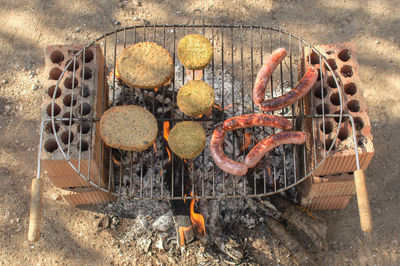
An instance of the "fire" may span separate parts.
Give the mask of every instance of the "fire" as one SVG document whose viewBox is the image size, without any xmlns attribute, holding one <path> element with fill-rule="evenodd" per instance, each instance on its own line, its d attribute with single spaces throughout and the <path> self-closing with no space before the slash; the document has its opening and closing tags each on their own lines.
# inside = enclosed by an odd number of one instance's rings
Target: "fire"
<svg viewBox="0 0 400 266">
<path fill-rule="evenodd" d="M 192 226 L 197 236 L 202 235 L 204 238 L 206 234 L 205 229 L 205 224 L 203 215 L 199 214 L 194 212 L 194 206 L 196 199 L 192 199 L 190 205 L 190 216 L 192 224 Z"/>
<path fill-rule="evenodd" d="M 155 141 L 153 144 L 154 153 L 157 154 L 157 149 Z"/>
<path fill-rule="evenodd" d="M 184 246 L 185 244 L 185 232 L 189 231 L 192 227 L 191 226 L 187 227 L 184 227 L 180 226 L 179 229 L 180 242 L 180 246 Z"/>
<path fill-rule="evenodd" d="M 116 67 L 115 72 L 115 77 L 118 79 L 120 79 L 120 76 L 118 71 Z M 113 70 L 111 70 L 109 76 L 110 79 L 113 79 L 114 74 Z"/>
<path fill-rule="evenodd" d="M 168 142 L 168 138 L 170 131 L 170 125 L 169 121 L 165 121 L 164 124 L 164 137 Z"/>
<path fill-rule="evenodd" d="M 215 107 L 214 108 L 218 109 L 218 110 L 222 111 L 222 107 L 219 107 L 221 106 L 217 104 L 213 106 Z"/>
<path fill-rule="evenodd" d="M 169 121 L 165 121 L 163 126 L 164 128 L 163 132 L 163 137 L 164 137 L 167 142 L 168 140 L 168 138 L 170 130 L 170 125 Z M 171 153 L 171 152 L 167 146 L 166 149 L 166 150 L 168 154 L 169 162 L 170 162 L 172 158 Z"/>
<path fill-rule="evenodd" d="M 158 88 L 154 88 L 154 89 L 155 94 L 158 90 Z"/>
<path fill-rule="evenodd" d="M 113 161 L 116 165 L 120 165 L 120 162 L 113 156 L 115 155 L 112 155 L 112 159 Z"/>
<path fill-rule="evenodd" d="M 241 151 L 243 151 L 250 145 L 251 139 L 251 134 L 247 132 L 245 132 L 244 137 L 244 142 L 242 148 L 241 146 Z"/>
<path fill-rule="evenodd" d="M 172 158 L 171 153 L 171 152 L 167 146 L 166 149 L 168 156 L 168 161 L 170 162 Z"/>
</svg>

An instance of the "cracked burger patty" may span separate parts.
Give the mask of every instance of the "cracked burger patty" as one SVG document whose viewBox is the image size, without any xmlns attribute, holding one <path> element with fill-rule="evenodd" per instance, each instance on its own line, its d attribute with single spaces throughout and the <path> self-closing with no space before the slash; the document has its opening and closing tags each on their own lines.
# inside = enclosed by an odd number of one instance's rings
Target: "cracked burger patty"
<svg viewBox="0 0 400 266">
<path fill-rule="evenodd" d="M 178 45 L 178 58 L 182 65 L 189 69 L 196 70 L 203 69 L 211 62 L 213 54 L 213 48 L 209 40 L 201 35 L 195 34 L 187 35 L 181 39 Z"/>
<path fill-rule="evenodd" d="M 157 88 L 163 85 L 170 80 L 174 72 L 174 66 L 172 58 L 168 51 L 164 48 L 157 44 L 152 42 L 139 42 L 124 49 L 119 58 L 117 64 L 117 70 L 122 81 L 128 85 L 133 87 L 145 89 L 153 88 Z"/>
<path fill-rule="evenodd" d="M 214 100 L 215 96 L 213 88 L 205 82 L 201 80 L 195 80 L 187 82 L 183 87 L 181 87 L 177 95 L 177 104 L 182 112 L 189 116 L 196 117 L 203 115 L 211 111 L 214 104 Z"/>
<path fill-rule="evenodd" d="M 200 123 L 195 122 L 191 121 L 185 121 L 177 124 L 173 127 L 169 134 L 168 140 L 168 144 L 172 151 L 177 155 L 182 158 L 191 159 L 199 155 L 203 150 L 205 146 L 206 142 L 206 134 L 203 128 Z"/>
<path fill-rule="evenodd" d="M 109 146 L 115 148 L 132 151 L 143 151 L 153 144 L 156 139 L 158 131 L 157 123 L 155 117 L 147 110 L 139 106 L 128 105 L 126 106 L 119 106 L 113 107 L 106 111 L 101 118 L 100 123 L 100 134 L 104 142 Z"/>
</svg>

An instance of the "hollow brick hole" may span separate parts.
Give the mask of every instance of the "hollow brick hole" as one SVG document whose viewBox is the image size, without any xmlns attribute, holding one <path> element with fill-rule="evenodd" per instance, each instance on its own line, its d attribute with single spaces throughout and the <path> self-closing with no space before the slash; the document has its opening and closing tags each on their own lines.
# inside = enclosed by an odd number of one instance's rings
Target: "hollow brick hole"
<svg viewBox="0 0 400 266">
<path fill-rule="evenodd" d="M 333 144 L 332 150 L 332 151 L 335 150 L 336 147 L 334 143 L 333 143 L 333 139 L 327 139 L 325 142 L 326 146 L 325 148 L 327 152 L 332 144 Z"/>
<path fill-rule="evenodd" d="M 330 66 L 333 71 L 337 69 L 338 68 L 336 63 L 335 59 L 331 59 L 333 58 L 329 59 L 328 58 L 327 62 L 329 66 Z M 325 66 L 326 70 L 329 70 L 328 66 Z"/>
<path fill-rule="evenodd" d="M 58 146 L 56 140 L 51 138 L 52 139 L 47 139 L 44 144 L 44 148 L 47 152 L 52 153 L 56 150 Z"/>
<path fill-rule="evenodd" d="M 346 62 L 351 58 L 351 54 L 349 50 L 347 49 L 343 49 L 345 50 L 340 51 L 338 55 L 339 59 L 344 62 Z"/>
<path fill-rule="evenodd" d="M 355 84 L 351 82 L 352 83 L 349 83 L 344 86 L 344 90 L 346 94 L 350 95 L 354 95 L 357 91 L 357 88 Z"/>
<path fill-rule="evenodd" d="M 61 122 L 65 125 L 69 126 L 70 124 L 70 119 L 71 115 L 70 112 L 67 112 L 63 114 L 62 118 L 67 119 L 69 120 L 64 120 Z M 71 120 L 71 125 L 75 123 L 73 122 L 75 121 Z M 75 118 L 73 114 L 72 117 L 73 120 Z"/>
<path fill-rule="evenodd" d="M 73 95 L 69 94 L 67 95 L 63 98 L 63 102 L 65 106 L 71 106 L 72 103 L 72 106 L 76 106 L 75 105 L 77 101 L 75 96 L 73 100 L 72 101 L 72 96 Z"/>
<path fill-rule="evenodd" d="M 341 127 L 338 134 L 338 138 L 342 141 L 343 141 L 349 137 L 349 130 L 346 128 L 342 127 L 342 129 Z"/>
<path fill-rule="evenodd" d="M 320 99 L 324 98 L 327 94 L 327 90 L 324 86 L 322 90 L 321 89 L 320 83 L 317 83 L 313 90 L 313 92 L 314 96 Z"/>
<path fill-rule="evenodd" d="M 68 61 L 67 66 L 71 61 L 71 63 L 67 68 L 68 71 L 73 71 L 74 69 L 74 64 L 73 59 L 72 59 Z M 75 61 L 75 72 L 79 67 L 79 62 L 77 61 Z"/>
<path fill-rule="evenodd" d="M 81 123 L 83 124 L 79 124 L 77 128 L 78 128 L 78 132 L 81 132 L 83 134 L 87 134 L 90 130 L 91 126 L 90 123 L 86 122 Z"/>
<path fill-rule="evenodd" d="M 76 87 L 78 85 L 78 81 L 75 77 L 74 82 L 74 84 L 71 83 L 73 83 L 72 81 L 72 77 L 67 77 L 69 78 L 66 78 L 64 82 L 64 86 L 68 89 L 72 89 Z"/>
<path fill-rule="evenodd" d="M 347 107 L 349 111 L 350 110 L 352 112 L 359 112 L 360 110 L 360 105 L 358 100 L 351 100 L 351 101 L 347 103 Z"/>
<path fill-rule="evenodd" d="M 55 91 L 56 85 L 51 85 L 53 86 L 49 87 L 47 91 L 49 96 L 50 96 L 52 99 Z M 61 97 L 60 96 L 62 92 L 60 86 L 59 88 L 58 86 L 57 91 L 55 98 Z"/>
<path fill-rule="evenodd" d="M 72 142 L 74 138 L 74 134 L 73 133 L 68 131 L 63 131 L 65 132 L 62 132 L 61 136 L 61 140 L 64 144 L 69 145 L 67 144 Z"/>
<path fill-rule="evenodd" d="M 364 124 L 363 119 L 359 117 L 355 117 L 354 120 L 355 125 L 355 129 L 359 131 L 360 130 L 364 128 Z"/>
<path fill-rule="evenodd" d="M 62 62 L 64 60 L 64 56 L 62 52 L 58 50 L 56 50 L 52 52 L 50 56 L 50 60 L 54 63 L 58 63 L 58 64 Z"/>
<path fill-rule="evenodd" d="M 324 104 L 324 107 L 322 107 L 322 104 L 319 104 L 316 108 L 316 110 L 317 114 L 321 114 L 320 115 L 324 113 L 324 114 L 328 114 L 330 113 L 330 109 L 328 105 L 329 104 Z"/>
<path fill-rule="evenodd" d="M 86 80 L 91 78 L 92 76 L 92 70 L 89 68 L 88 67 L 84 67 L 80 72 L 80 74 L 81 78 L 82 78 Z"/>
<path fill-rule="evenodd" d="M 54 104 L 54 116 L 57 116 L 61 111 L 61 109 L 59 105 L 55 103 Z M 46 111 L 47 115 L 51 117 L 52 115 L 52 104 L 49 104 L 46 109 Z"/>
<path fill-rule="evenodd" d="M 331 121 L 325 121 L 320 124 L 320 128 L 321 132 L 324 132 L 324 128 L 325 130 L 325 134 L 329 134 L 331 133 L 333 129 L 333 125 Z"/>
<path fill-rule="evenodd" d="M 53 127 L 51 122 L 47 122 L 45 126 L 45 131 L 50 134 L 54 134 Z M 60 127 L 57 123 L 53 124 L 55 125 L 55 129 L 57 133 L 58 132 Z"/>
<path fill-rule="evenodd" d="M 49 79 L 52 80 L 58 80 L 60 77 L 62 73 L 62 70 L 59 68 L 57 67 L 55 67 L 51 69 L 49 73 Z"/>
<path fill-rule="evenodd" d="M 344 77 L 352 77 L 353 75 L 353 71 L 351 66 L 347 65 L 346 65 L 341 68 L 341 72 Z"/>
</svg>

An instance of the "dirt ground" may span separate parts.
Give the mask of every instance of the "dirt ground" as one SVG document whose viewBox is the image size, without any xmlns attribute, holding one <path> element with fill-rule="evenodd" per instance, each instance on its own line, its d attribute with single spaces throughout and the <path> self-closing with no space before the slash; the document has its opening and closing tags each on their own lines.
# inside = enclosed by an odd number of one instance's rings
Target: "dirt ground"
<svg viewBox="0 0 400 266">
<path fill-rule="evenodd" d="M 150 259 L 152 254 L 138 254 L 131 246 L 122 247 L 113 237 L 112 232 L 98 229 L 95 225 L 98 213 L 70 207 L 59 198 L 59 191 L 46 179 L 43 198 L 44 211 L 41 241 L 31 245 L 27 239 L 31 179 L 35 176 L 39 138 L 40 109 L 45 90 L 40 84 L 44 67 L 43 54 L 44 47 L 49 44 L 87 43 L 103 33 L 114 29 L 114 20 L 120 21 L 121 26 L 138 25 L 145 23 L 188 23 L 192 17 L 192 11 L 197 8 L 203 9 L 207 23 L 222 24 L 247 24 L 282 27 L 301 36 L 313 44 L 319 44 L 354 41 L 358 49 L 361 79 L 365 87 L 364 95 L 368 105 L 376 153 L 367 172 L 367 181 L 374 224 L 373 232 L 365 235 L 360 229 L 356 200 L 354 196 L 346 209 L 338 211 L 317 212 L 329 222 L 328 232 L 329 250 L 315 255 L 316 261 L 322 265 L 398 265 L 400 258 L 399 241 L 400 209 L 399 196 L 400 158 L 398 151 L 400 140 L 400 104 L 398 100 L 400 89 L 400 78 L 397 71 L 400 60 L 399 46 L 400 8 L 397 1 L 382 0 L 378 1 L 325 0 L 319 1 L 256 1 L 250 0 L 232 1 L 228 4 L 221 0 L 211 1 L 146 0 L 132 1 L 85 0 L 79 1 L 12 1 L 0 0 L 0 180 L 0 264 L 9 265 L 36 264 L 66 264 L 71 265 L 94 264 L 129 264 L 186 263 L 173 258 L 160 261 Z M 121 230 L 129 225 L 129 219 L 122 219 Z"/>
</svg>

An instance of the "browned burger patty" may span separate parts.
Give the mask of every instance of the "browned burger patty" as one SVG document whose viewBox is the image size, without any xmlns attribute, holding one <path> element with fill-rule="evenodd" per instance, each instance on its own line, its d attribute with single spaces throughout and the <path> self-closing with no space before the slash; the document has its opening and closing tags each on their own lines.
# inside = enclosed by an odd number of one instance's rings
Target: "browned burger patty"
<svg viewBox="0 0 400 266">
<path fill-rule="evenodd" d="M 153 88 L 157 88 L 163 85 L 170 80 L 174 72 L 174 66 L 172 58 L 168 51 L 164 48 L 157 44 L 152 42 L 139 42 L 124 49 L 119 58 L 117 64 L 117 70 L 122 81 L 128 85 L 133 87 L 145 89 Z"/>
<path fill-rule="evenodd" d="M 215 96 L 213 88 L 205 82 L 201 80 L 195 80 L 187 82 L 183 87 L 181 87 L 177 95 L 177 104 L 182 112 L 189 116 L 196 117 L 206 114 L 211 111 L 214 104 L 214 100 Z"/>
<path fill-rule="evenodd" d="M 182 158 L 191 159 L 199 155 L 203 150 L 205 146 L 206 142 L 206 134 L 204 129 L 199 123 L 191 121 L 185 121 L 179 123 L 174 126 L 170 132 L 168 139 L 168 144 L 172 151 L 177 155 Z"/>
<path fill-rule="evenodd" d="M 211 61 L 213 56 L 213 48 L 209 40 L 201 35 L 195 34 L 190 34 L 181 39 L 178 45 L 178 58 L 182 65 L 189 69 L 197 70 L 205 68 Z"/>
<path fill-rule="evenodd" d="M 106 111 L 101 118 L 100 123 L 100 134 L 104 142 L 111 147 L 125 150 L 136 151 L 143 151 L 153 144 L 157 136 L 158 130 L 156 119 L 154 117 L 151 113 L 142 107 L 131 105 L 119 106 L 113 107 Z"/>
</svg>

